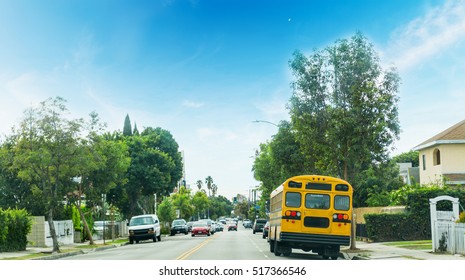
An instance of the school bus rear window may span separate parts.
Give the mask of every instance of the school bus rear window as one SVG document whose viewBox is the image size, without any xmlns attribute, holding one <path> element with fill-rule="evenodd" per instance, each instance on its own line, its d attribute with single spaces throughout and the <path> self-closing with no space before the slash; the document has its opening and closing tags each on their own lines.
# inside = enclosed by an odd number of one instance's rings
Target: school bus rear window
<svg viewBox="0 0 465 280">
<path fill-rule="evenodd" d="M 337 195 L 334 198 L 334 208 L 337 210 L 342 210 L 346 211 L 350 209 L 350 200 L 349 196 L 345 196 Z"/>
<path fill-rule="evenodd" d="M 305 203 L 306 208 L 313 209 L 329 209 L 330 205 L 330 196 L 325 194 L 306 194 Z"/>
<path fill-rule="evenodd" d="M 286 195 L 286 207 L 300 207 L 301 205 L 301 194 L 299 193 L 291 192 L 287 192 Z"/>
<path fill-rule="evenodd" d="M 318 183 L 310 182 L 306 184 L 306 189 L 320 190 L 331 191 L 332 184 L 322 183 Z"/>
</svg>

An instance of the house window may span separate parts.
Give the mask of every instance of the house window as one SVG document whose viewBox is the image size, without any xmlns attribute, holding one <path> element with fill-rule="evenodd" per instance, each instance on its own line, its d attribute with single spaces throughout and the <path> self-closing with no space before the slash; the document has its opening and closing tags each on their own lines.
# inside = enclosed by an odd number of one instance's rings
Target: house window
<svg viewBox="0 0 465 280">
<path fill-rule="evenodd" d="M 426 165 L 425 160 L 426 156 L 424 155 L 422 155 L 422 162 L 423 170 L 426 170 Z"/>
<path fill-rule="evenodd" d="M 433 165 L 439 165 L 441 164 L 440 151 L 439 149 L 435 149 L 433 152 Z"/>
</svg>

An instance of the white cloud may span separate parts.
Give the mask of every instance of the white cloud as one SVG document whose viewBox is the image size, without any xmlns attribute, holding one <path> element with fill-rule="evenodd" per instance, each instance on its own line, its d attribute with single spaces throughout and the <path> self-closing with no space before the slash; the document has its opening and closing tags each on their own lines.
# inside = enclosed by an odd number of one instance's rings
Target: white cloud
<svg viewBox="0 0 465 280">
<path fill-rule="evenodd" d="M 187 100 L 184 100 L 182 103 L 182 104 L 184 107 L 193 108 L 200 108 L 204 106 L 204 103 Z"/>
<path fill-rule="evenodd" d="M 426 14 L 411 21 L 406 25 L 399 27 L 393 34 L 389 49 L 384 53 L 390 58 L 389 60 L 394 61 L 397 67 L 402 70 L 408 69 L 432 57 L 439 55 L 443 52 L 447 52 L 448 48 L 457 44 L 465 41 L 465 1 L 461 0 L 459 1 L 447 1 L 444 5 L 430 9 Z"/>
</svg>

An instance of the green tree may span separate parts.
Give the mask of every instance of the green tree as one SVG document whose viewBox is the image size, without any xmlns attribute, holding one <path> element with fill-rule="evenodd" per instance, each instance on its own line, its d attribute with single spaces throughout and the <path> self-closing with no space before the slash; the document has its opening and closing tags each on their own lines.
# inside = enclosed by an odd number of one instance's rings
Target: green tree
<svg viewBox="0 0 465 280">
<path fill-rule="evenodd" d="M 133 135 L 134 135 L 138 136 L 139 134 L 138 127 L 137 129 L 137 124 L 136 123 L 134 124 Z"/>
<path fill-rule="evenodd" d="M 237 203 L 234 208 L 234 214 L 237 216 L 241 216 L 245 218 L 245 219 L 249 219 L 252 217 L 250 216 L 249 215 L 249 205 L 248 201 L 244 201 Z"/>
<path fill-rule="evenodd" d="M 7 137 L 5 141 L 0 148 L 0 208 L 6 209 L 11 208 L 25 209 L 32 215 L 43 215 L 46 211 L 45 197 L 39 194 L 35 195 L 33 189 L 28 182 L 18 177 L 18 171 L 12 168 L 15 155 L 14 149 L 16 144 L 14 137 Z"/>
<path fill-rule="evenodd" d="M 170 222 L 176 218 L 176 214 L 174 206 L 171 198 L 169 197 L 164 197 L 162 202 L 158 205 L 157 210 L 157 215 L 165 226 L 168 226 Z"/>
<path fill-rule="evenodd" d="M 179 211 L 179 218 L 183 218 L 187 220 L 191 217 L 193 212 L 193 208 L 191 202 L 191 197 L 190 190 L 185 187 L 186 186 L 181 186 L 178 192 L 172 196 L 173 204 L 175 208 L 175 209 Z"/>
<path fill-rule="evenodd" d="M 81 206 L 81 197 L 85 193 L 88 207 L 100 205 L 100 199 L 102 194 L 107 194 L 118 185 L 124 185 L 126 182 L 126 173 L 130 163 L 130 159 L 127 146 L 125 142 L 121 140 L 108 140 L 101 132 L 102 127 L 99 123 L 97 114 L 91 114 L 90 132 L 87 138 L 87 149 L 83 149 L 83 153 L 79 157 L 83 163 L 76 168 L 79 180 L 76 185 L 77 190 L 68 197 L 76 206 L 80 213 L 83 224 L 92 245 L 93 243 L 92 236 Z M 114 200 L 112 196 L 108 195 L 108 202 L 113 202 Z M 106 209 L 114 209 L 114 205 L 109 205 Z"/>
<path fill-rule="evenodd" d="M 215 220 L 222 216 L 227 216 L 231 215 L 231 212 L 234 208 L 231 201 L 226 198 L 226 197 L 220 195 L 218 196 L 212 196 L 208 198 L 209 200 L 209 217 L 214 220 Z"/>
<path fill-rule="evenodd" d="M 174 164 L 169 171 L 169 181 L 167 184 L 167 192 L 164 193 L 166 194 L 171 191 L 175 188 L 182 177 L 183 172 L 183 168 L 181 152 L 179 150 L 179 146 L 171 133 L 167 130 L 163 129 L 159 127 L 155 128 L 148 127 L 140 134 L 143 136 L 148 138 L 150 146 L 160 150 L 166 153 Z"/>
<path fill-rule="evenodd" d="M 159 197 L 168 196 L 174 189 L 182 176 L 182 160 L 180 152 L 178 150 L 178 145 L 172 136 L 169 132 L 160 128 L 153 129 L 149 127 L 144 130 L 139 136 L 133 136 L 126 139 L 129 149 L 131 159 L 131 163 L 128 169 L 127 176 L 128 181 L 124 188 L 120 188 L 116 190 L 124 199 L 124 205 L 119 205 L 126 216 L 132 216 L 140 213 L 148 212 L 148 209 L 144 209 L 141 203 L 144 197 L 151 197 L 155 194 Z"/>
<path fill-rule="evenodd" d="M 205 192 L 201 191 L 197 191 L 192 198 L 192 205 L 194 206 L 195 212 L 197 215 L 197 219 L 200 219 L 200 214 L 204 212 L 209 206 L 209 200 Z"/>
<path fill-rule="evenodd" d="M 131 136 L 133 135 L 132 130 L 132 128 L 130 120 L 128 113 L 125 118 L 123 129 L 123 135 L 126 136 Z"/>
<path fill-rule="evenodd" d="M 356 175 L 370 167 L 373 162 L 382 162 L 388 159 L 388 151 L 394 140 L 398 138 L 400 130 L 399 126 L 397 104 L 398 98 L 396 94 L 398 90 L 400 79 L 395 68 L 384 70 L 380 67 L 379 59 L 373 47 L 362 34 L 358 33 L 349 39 L 338 40 L 335 45 L 328 47 L 322 51 L 315 51 L 308 57 L 297 51 L 290 63 L 295 79 L 292 83 L 293 93 L 289 105 L 291 120 L 306 161 L 316 172 L 343 178 L 357 187 Z"/>
<path fill-rule="evenodd" d="M 256 180 L 261 182 L 260 189 L 262 193 L 262 197 L 269 198 L 271 192 L 285 180 L 281 174 L 281 166 L 277 165 L 277 160 L 274 158 L 272 150 L 270 140 L 269 142 L 260 144 L 260 149 L 261 150 L 257 151 L 252 170 L 254 172 L 254 176 Z"/>
<path fill-rule="evenodd" d="M 393 161 L 397 163 L 408 163 L 408 162 L 412 163 L 412 167 L 418 167 L 419 165 L 419 152 L 417 151 L 408 151 L 410 152 L 405 152 L 400 154 L 393 157 Z"/>
<path fill-rule="evenodd" d="M 78 137 L 83 133 L 83 119 L 68 120 L 65 116 L 67 112 L 64 98 L 58 97 L 54 99 L 49 99 L 41 103 L 39 108 L 28 109 L 18 129 L 13 131 L 13 137 L 15 141 L 13 162 L 11 167 L 20 179 L 29 183 L 33 191 L 45 199 L 47 211 L 47 218 L 53 243 L 53 251 L 58 253 L 59 249 L 54 223 L 54 211 L 61 202 L 64 196 L 73 190 L 70 179 L 77 175 L 75 167 L 80 165 L 80 159 L 77 155 L 81 154 L 82 144 L 82 138 Z"/>
<path fill-rule="evenodd" d="M 255 179 L 261 182 L 260 188 L 261 192 L 261 199 L 264 201 L 268 200 L 272 191 L 287 179 L 293 176 L 305 174 L 312 169 L 306 167 L 302 150 L 290 123 L 286 121 L 280 122 L 278 133 L 268 142 L 260 145 L 260 150 L 257 152 L 252 169 Z"/>
<path fill-rule="evenodd" d="M 361 172 L 357 177 L 358 190 L 354 192 L 354 207 L 379 206 L 387 206 L 392 204 L 389 193 L 402 187 L 403 182 L 399 174 L 399 169 L 396 163 L 392 161 L 382 163 L 371 165 L 368 169 Z"/>
</svg>

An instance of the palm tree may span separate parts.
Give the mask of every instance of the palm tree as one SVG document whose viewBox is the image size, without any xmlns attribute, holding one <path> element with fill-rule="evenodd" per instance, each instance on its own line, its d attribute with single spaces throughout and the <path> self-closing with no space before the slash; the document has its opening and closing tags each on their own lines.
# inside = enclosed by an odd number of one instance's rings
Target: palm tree
<svg viewBox="0 0 465 280">
<path fill-rule="evenodd" d="M 215 196 L 216 196 L 218 189 L 217 185 L 215 184 L 213 184 L 212 187 L 212 195 Z"/>
<path fill-rule="evenodd" d="M 203 182 L 200 180 L 199 179 L 196 183 L 199 190 L 200 191 L 203 185 Z"/>
<path fill-rule="evenodd" d="M 210 197 L 210 192 L 212 188 L 213 180 L 211 176 L 209 176 L 205 179 L 205 183 L 207 186 L 208 192 Z"/>
</svg>

